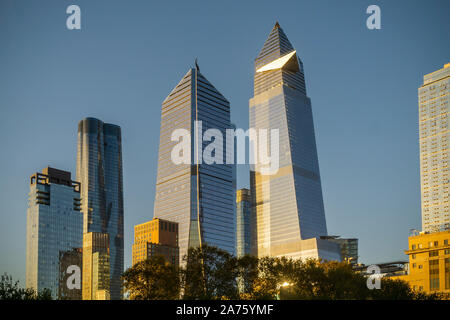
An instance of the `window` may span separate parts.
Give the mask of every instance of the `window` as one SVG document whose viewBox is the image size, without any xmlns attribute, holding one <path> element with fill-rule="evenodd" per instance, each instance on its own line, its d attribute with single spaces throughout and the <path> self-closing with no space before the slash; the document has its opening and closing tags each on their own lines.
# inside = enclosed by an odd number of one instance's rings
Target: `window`
<svg viewBox="0 0 450 320">
<path fill-rule="evenodd" d="M 418 268 L 421 269 L 424 267 L 421 265 L 419 265 Z"/>
<path fill-rule="evenodd" d="M 416 254 L 412 254 L 412 259 L 416 259 Z"/>
<path fill-rule="evenodd" d="M 429 257 L 435 257 L 439 255 L 439 251 L 438 250 L 434 250 L 429 252 Z"/>
<path fill-rule="evenodd" d="M 439 290 L 439 260 L 430 260 L 429 263 L 430 286 L 430 290 Z"/>
<path fill-rule="evenodd" d="M 434 244 L 435 247 L 439 246 L 438 245 L 438 241 L 435 241 Z"/>
<path fill-rule="evenodd" d="M 450 254 L 450 249 L 445 249 L 444 252 L 445 255 Z"/>
<path fill-rule="evenodd" d="M 415 250 L 416 249 L 416 245 L 414 245 L 416 244 L 412 245 L 412 250 Z"/>
<path fill-rule="evenodd" d="M 447 290 L 450 289 L 450 258 L 446 258 L 445 261 L 445 287 Z"/>
<path fill-rule="evenodd" d="M 447 239 L 445 240 L 444 241 L 444 245 L 448 245 L 448 239 Z"/>
<path fill-rule="evenodd" d="M 413 263 L 412 266 L 414 268 L 416 268 L 416 263 Z"/>
</svg>

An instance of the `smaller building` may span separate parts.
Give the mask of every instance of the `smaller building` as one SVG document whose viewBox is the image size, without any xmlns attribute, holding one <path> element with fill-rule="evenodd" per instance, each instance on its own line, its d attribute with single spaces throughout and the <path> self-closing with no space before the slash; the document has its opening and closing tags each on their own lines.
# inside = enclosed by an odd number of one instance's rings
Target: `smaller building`
<svg viewBox="0 0 450 320">
<path fill-rule="evenodd" d="M 59 266 L 60 270 L 59 274 L 60 274 L 58 297 L 59 300 L 82 300 L 82 290 L 81 286 L 82 272 L 82 248 L 74 248 L 66 251 L 60 251 Z"/>
<path fill-rule="evenodd" d="M 356 265 L 358 262 L 358 239 L 356 238 L 340 238 L 340 236 L 322 236 L 321 239 L 328 240 L 328 241 L 337 243 L 340 245 L 341 253 L 341 257 L 342 261 L 346 261 L 352 264 L 352 265 Z"/>
<path fill-rule="evenodd" d="M 110 295 L 110 269 L 109 242 L 110 244 L 109 234 L 106 233 L 90 232 L 83 235 L 83 267 L 82 296 L 83 300 L 97 300 L 100 294 L 102 298 Z M 106 293 L 101 291 L 108 291 Z"/>
<path fill-rule="evenodd" d="M 405 252 L 409 257 L 409 274 L 399 278 L 408 282 L 414 290 L 430 293 L 435 292 L 450 293 L 450 230 L 432 233 L 422 232 L 416 235 L 410 236 L 408 240 L 408 248 Z"/>
<path fill-rule="evenodd" d="M 250 228 L 251 224 L 251 197 L 250 190 L 245 188 L 237 190 L 236 196 L 236 253 L 237 257 L 241 257 L 248 254 L 251 254 L 251 232 Z"/>
<path fill-rule="evenodd" d="M 154 219 L 145 223 L 134 226 L 134 242 L 132 248 L 132 263 L 133 265 L 139 262 L 144 261 L 155 255 L 161 255 L 165 257 L 167 261 L 178 267 L 179 257 L 178 234 L 178 223 L 173 222 L 157 218 Z"/>
</svg>

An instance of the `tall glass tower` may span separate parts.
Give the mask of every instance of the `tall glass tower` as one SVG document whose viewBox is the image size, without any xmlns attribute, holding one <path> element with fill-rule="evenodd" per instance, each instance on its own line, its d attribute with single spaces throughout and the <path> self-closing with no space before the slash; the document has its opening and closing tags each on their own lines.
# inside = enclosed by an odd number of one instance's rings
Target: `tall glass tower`
<svg viewBox="0 0 450 320">
<path fill-rule="evenodd" d="M 424 81 L 422 86 L 418 89 L 419 103 L 419 130 L 420 152 L 421 188 L 422 224 L 423 231 L 432 232 L 444 231 L 450 229 L 449 188 L 450 179 L 449 170 L 449 152 L 450 135 L 448 114 L 450 110 L 450 62 L 443 67 L 443 68 L 424 76 Z"/>
<path fill-rule="evenodd" d="M 110 297 L 115 300 L 122 299 L 121 275 L 124 268 L 124 216 L 123 197 L 121 129 L 118 125 L 104 123 L 98 119 L 86 118 L 79 122 L 78 129 L 77 174 L 77 180 L 81 182 L 82 210 L 84 218 L 83 233 L 93 232 L 109 234 L 110 272 Z"/>
<path fill-rule="evenodd" d="M 79 299 L 81 295 L 81 288 L 67 288 L 66 282 L 62 283 L 68 266 L 64 258 L 68 253 L 82 249 L 82 226 L 83 218 L 80 212 L 80 184 L 71 180 L 70 172 L 47 167 L 40 173 L 35 173 L 30 179 L 29 203 L 27 213 L 26 258 L 26 287 L 40 291 L 44 289 L 50 289 L 54 299 Z M 81 269 L 80 261 L 72 261 L 72 265 L 76 265 Z"/>
<path fill-rule="evenodd" d="M 202 151 L 212 142 L 201 139 L 201 143 L 195 144 L 197 131 L 200 139 L 207 129 L 218 129 L 225 138 L 227 129 L 233 128 L 230 119 L 230 105 L 226 98 L 200 73 L 198 67 L 190 69 L 164 101 L 162 107 L 157 179 L 154 212 L 154 217 L 178 223 L 179 248 L 180 264 L 189 247 L 198 247 L 205 243 L 233 253 L 235 248 L 234 221 L 234 200 L 235 188 L 233 183 L 234 173 L 232 164 L 218 163 L 208 164 L 202 161 Z M 188 144 L 191 151 L 188 163 L 177 164 L 172 161 L 172 151 L 179 142 L 171 139 L 173 132 L 178 129 L 183 129 L 190 133 Z M 226 146 L 225 139 L 220 143 L 223 148 L 223 157 L 225 160 Z M 196 121 L 201 121 L 201 126 L 195 126 Z"/>
<path fill-rule="evenodd" d="M 248 254 L 251 254 L 251 200 L 250 190 L 245 188 L 237 190 L 236 196 L 236 256 L 241 257 Z"/>
<path fill-rule="evenodd" d="M 279 169 L 277 173 L 270 175 L 261 174 L 260 164 L 251 165 L 251 188 L 253 207 L 253 252 L 259 256 L 289 256 L 295 258 L 303 257 L 305 248 L 300 241 L 327 235 L 321 184 L 310 98 L 306 94 L 303 64 L 277 21 L 255 61 L 254 88 L 254 97 L 250 99 L 249 108 L 250 128 L 259 129 L 279 129 Z"/>
</svg>

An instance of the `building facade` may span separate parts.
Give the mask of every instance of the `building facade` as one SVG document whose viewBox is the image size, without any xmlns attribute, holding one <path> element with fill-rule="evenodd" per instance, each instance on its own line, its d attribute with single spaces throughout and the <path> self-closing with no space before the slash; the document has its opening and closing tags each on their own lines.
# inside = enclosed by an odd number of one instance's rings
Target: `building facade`
<svg viewBox="0 0 450 320">
<path fill-rule="evenodd" d="M 233 164 L 219 163 L 215 162 L 209 163 L 203 161 L 203 156 L 211 142 L 202 138 L 208 129 L 217 129 L 225 138 L 227 129 L 233 128 L 230 121 L 230 105 L 226 98 L 200 73 L 199 68 L 192 68 L 185 75 L 164 101 L 162 107 L 157 179 L 154 212 L 154 217 L 164 219 L 178 223 L 178 241 L 180 249 L 179 253 L 181 262 L 189 247 L 198 247 L 205 243 L 218 247 L 231 253 L 235 251 L 235 236 L 234 205 L 235 189 L 233 183 Z M 174 148 L 182 142 L 187 144 L 186 161 L 179 163 L 172 162 Z M 172 141 L 172 135 L 182 128 L 189 136 L 185 142 L 180 136 L 178 141 Z M 220 142 L 211 137 L 218 146 L 216 155 L 221 159 L 220 148 L 224 155 L 227 151 L 225 141 Z"/>
<path fill-rule="evenodd" d="M 77 178 L 83 185 L 81 192 L 83 201 L 82 208 L 84 218 L 83 233 L 93 232 L 109 234 L 110 274 L 110 294 L 112 300 L 122 299 L 122 286 L 121 275 L 124 269 L 124 228 L 123 224 L 124 218 L 123 195 L 121 129 L 118 125 L 104 123 L 98 119 L 86 118 L 79 122 L 78 129 L 77 170 Z"/>
<path fill-rule="evenodd" d="M 429 293 L 434 292 L 440 292 L 450 294 L 450 230 L 445 231 L 430 233 L 423 232 L 417 235 L 410 236 L 408 240 L 408 248 L 405 252 L 409 257 L 409 274 L 399 278 L 408 282 L 412 289 Z"/>
<path fill-rule="evenodd" d="M 169 221 L 156 218 L 152 220 L 134 227 L 134 242 L 132 248 L 132 264 L 134 265 L 139 262 L 144 261 L 155 255 L 160 255 L 164 256 L 166 260 L 176 266 L 178 266 L 179 262 L 178 231 L 178 224 Z"/>
<path fill-rule="evenodd" d="M 44 289 L 50 289 L 53 298 L 62 298 L 63 292 L 59 289 L 66 284 L 60 282 L 62 273 L 68 270 L 60 270 L 65 264 L 63 257 L 65 253 L 78 249 L 82 247 L 82 227 L 83 219 L 80 209 L 80 183 L 72 181 L 70 172 L 47 167 L 40 173 L 33 174 L 30 179 L 30 189 L 27 214 L 26 255 L 26 287 L 40 291 Z M 71 294 L 64 298 L 71 299 Z M 65 288 L 66 293 L 71 289 Z"/>
<path fill-rule="evenodd" d="M 237 257 L 241 257 L 245 255 L 251 255 L 251 197 L 250 190 L 244 188 L 237 190 L 236 196 L 236 253 Z"/>
<path fill-rule="evenodd" d="M 359 264 L 358 263 L 358 239 L 354 238 L 340 238 L 340 236 L 322 236 L 321 239 L 323 239 L 340 244 L 341 256 L 342 261 L 346 261 L 353 265 Z"/>
<path fill-rule="evenodd" d="M 83 257 L 82 300 L 101 300 L 105 297 L 110 297 L 110 253 L 109 249 L 110 245 L 110 239 L 109 234 L 105 233 L 91 232 L 83 233 Z"/>
<path fill-rule="evenodd" d="M 58 296 L 58 300 L 82 300 L 82 285 L 81 287 L 82 279 L 82 248 L 76 248 L 69 250 L 60 252 L 59 264 L 60 270 L 60 276 Z"/>
<path fill-rule="evenodd" d="M 304 253 L 297 250 L 310 244 L 301 245 L 301 241 L 327 235 L 327 231 L 314 129 L 313 118 L 310 99 L 306 93 L 303 65 L 296 52 L 278 23 L 276 23 L 255 61 L 254 88 L 254 97 L 250 99 L 249 108 L 250 128 L 259 129 L 279 130 L 279 170 L 274 174 L 263 174 L 263 165 L 258 163 L 251 165 L 250 180 L 253 206 L 252 225 L 253 234 L 252 245 L 254 254 L 258 256 L 285 256 L 295 258 L 305 257 Z M 326 240 L 315 239 L 315 247 L 320 247 Z M 275 147 L 270 144 L 269 149 Z"/>
<path fill-rule="evenodd" d="M 421 189 L 422 223 L 422 230 L 426 232 L 433 232 L 447 230 L 450 228 L 450 217 L 449 188 L 450 184 L 449 167 L 449 159 L 450 151 L 449 147 L 450 139 L 449 121 L 450 103 L 450 62 L 441 69 L 424 76 L 423 85 L 418 89 L 419 109 L 419 129 L 420 151 Z"/>
</svg>

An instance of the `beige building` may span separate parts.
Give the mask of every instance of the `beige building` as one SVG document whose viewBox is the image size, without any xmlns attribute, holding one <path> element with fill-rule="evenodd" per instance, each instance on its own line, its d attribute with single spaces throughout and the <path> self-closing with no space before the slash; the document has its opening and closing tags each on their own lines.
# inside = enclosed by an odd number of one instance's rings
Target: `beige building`
<svg viewBox="0 0 450 320">
<path fill-rule="evenodd" d="M 109 235 L 105 233 L 90 232 L 83 235 L 83 269 L 82 274 L 83 278 L 82 285 L 82 296 L 83 300 L 103 300 L 107 298 L 109 299 L 110 291 L 110 273 L 109 240 Z"/>
<path fill-rule="evenodd" d="M 443 68 L 424 76 L 424 81 L 422 86 L 418 89 L 419 103 L 419 125 L 420 147 L 421 191 L 422 215 L 422 230 L 426 232 L 433 232 L 446 230 L 450 228 L 450 214 L 449 191 L 450 182 L 449 169 L 449 159 L 450 151 L 449 146 L 450 138 L 449 123 L 450 101 L 450 62 Z"/>
</svg>

